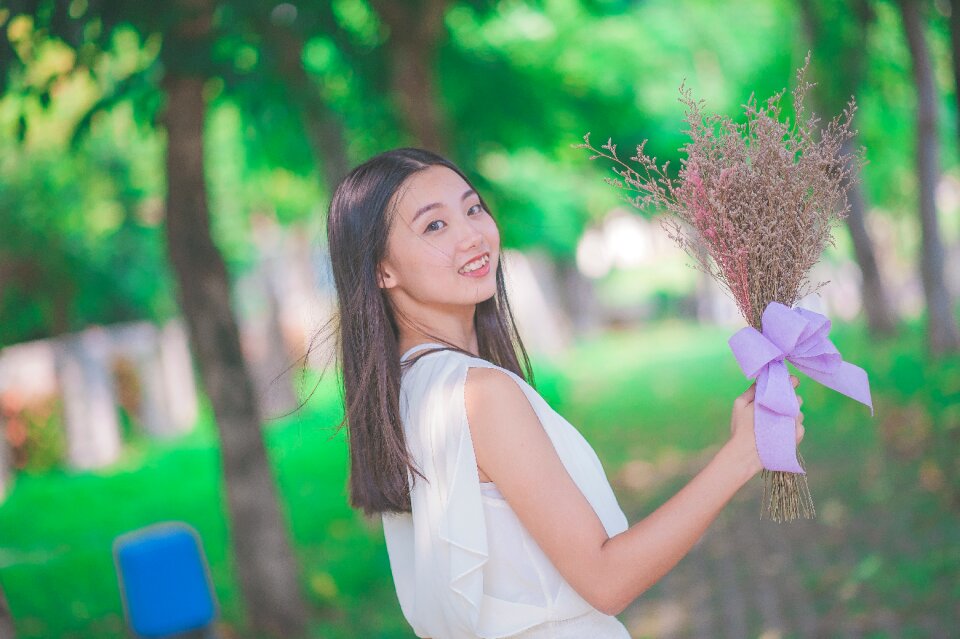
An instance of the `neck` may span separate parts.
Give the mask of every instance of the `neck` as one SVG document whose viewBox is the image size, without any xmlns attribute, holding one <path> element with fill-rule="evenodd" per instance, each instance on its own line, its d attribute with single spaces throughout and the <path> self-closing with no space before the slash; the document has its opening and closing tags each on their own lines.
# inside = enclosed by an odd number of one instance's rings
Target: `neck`
<svg viewBox="0 0 960 639">
<path fill-rule="evenodd" d="M 438 341 L 452 344 L 475 355 L 479 355 L 478 341 L 474 320 L 477 305 L 472 305 L 468 308 L 460 307 L 442 310 L 436 309 L 412 311 L 408 309 L 403 312 L 406 317 L 397 317 L 399 332 L 398 347 L 401 354 L 419 344 Z"/>
</svg>

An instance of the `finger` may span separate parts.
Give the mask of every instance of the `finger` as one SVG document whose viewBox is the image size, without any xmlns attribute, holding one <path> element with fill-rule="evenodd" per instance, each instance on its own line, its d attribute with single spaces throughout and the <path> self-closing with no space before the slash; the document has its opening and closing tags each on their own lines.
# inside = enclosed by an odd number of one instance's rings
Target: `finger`
<svg viewBox="0 0 960 639">
<path fill-rule="evenodd" d="M 798 395 L 797 397 L 798 401 L 798 405 L 802 406 L 803 402 L 803 398 L 802 397 Z"/>
<path fill-rule="evenodd" d="M 805 433 L 805 429 L 802 425 L 798 424 L 796 430 L 796 443 L 799 444 L 803 438 Z"/>
<path fill-rule="evenodd" d="M 789 375 L 793 387 L 795 388 L 798 386 L 799 382 L 799 378 L 793 375 Z"/>
<path fill-rule="evenodd" d="M 740 397 L 744 399 L 747 404 L 754 401 L 756 393 L 756 383 L 753 383 Z"/>
</svg>

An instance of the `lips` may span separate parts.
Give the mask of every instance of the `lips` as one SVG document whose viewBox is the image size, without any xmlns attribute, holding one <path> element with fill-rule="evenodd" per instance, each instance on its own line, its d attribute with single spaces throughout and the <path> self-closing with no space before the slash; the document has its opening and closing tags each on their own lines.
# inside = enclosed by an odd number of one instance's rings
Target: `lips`
<svg viewBox="0 0 960 639">
<path fill-rule="evenodd" d="M 489 261 L 489 252 L 484 252 L 473 257 L 469 259 L 463 264 L 461 266 L 457 271 L 463 273 L 462 269 L 468 265 L 480 259 L 486 255 Z"/>
</svg>

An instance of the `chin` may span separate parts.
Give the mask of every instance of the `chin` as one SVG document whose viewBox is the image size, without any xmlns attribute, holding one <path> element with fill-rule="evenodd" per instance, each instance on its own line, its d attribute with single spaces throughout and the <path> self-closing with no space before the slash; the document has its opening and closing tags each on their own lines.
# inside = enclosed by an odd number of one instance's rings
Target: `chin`
<svg viewBox="0 0 960 639">
<path fill-rule="evenodd" d="M 484 286 L 484 287 L 472 290 L 463 295 L 457 303 L 458 305 L 469 306 L 474 306 L 490 299 L 495 296 L 496 292 L 495 287 L 491 287 L 488 291 L 488 287 Z"/>
<path fill-rule="evenodd" d="M 495 287 L 488 293 L 490 294 L 481 295 L 479 299 L 475 300 L 477 304 L 484 302 L 494 297 L 496 293 Z"/>
</svg>

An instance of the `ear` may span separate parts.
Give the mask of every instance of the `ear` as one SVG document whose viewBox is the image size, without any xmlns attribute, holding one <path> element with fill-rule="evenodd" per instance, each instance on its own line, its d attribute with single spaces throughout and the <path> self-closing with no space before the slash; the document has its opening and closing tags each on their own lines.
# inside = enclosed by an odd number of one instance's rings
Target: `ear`
<svg viewBox="0 0 960 639">
<path fill-rule="evenodd" d="M 397 285 L 397 280 L 389 266 L 384 263 L 386 262 L 381 262 L 377 268 L 377 285 L 381 288 L 391 288 Z"/>
</svg>

